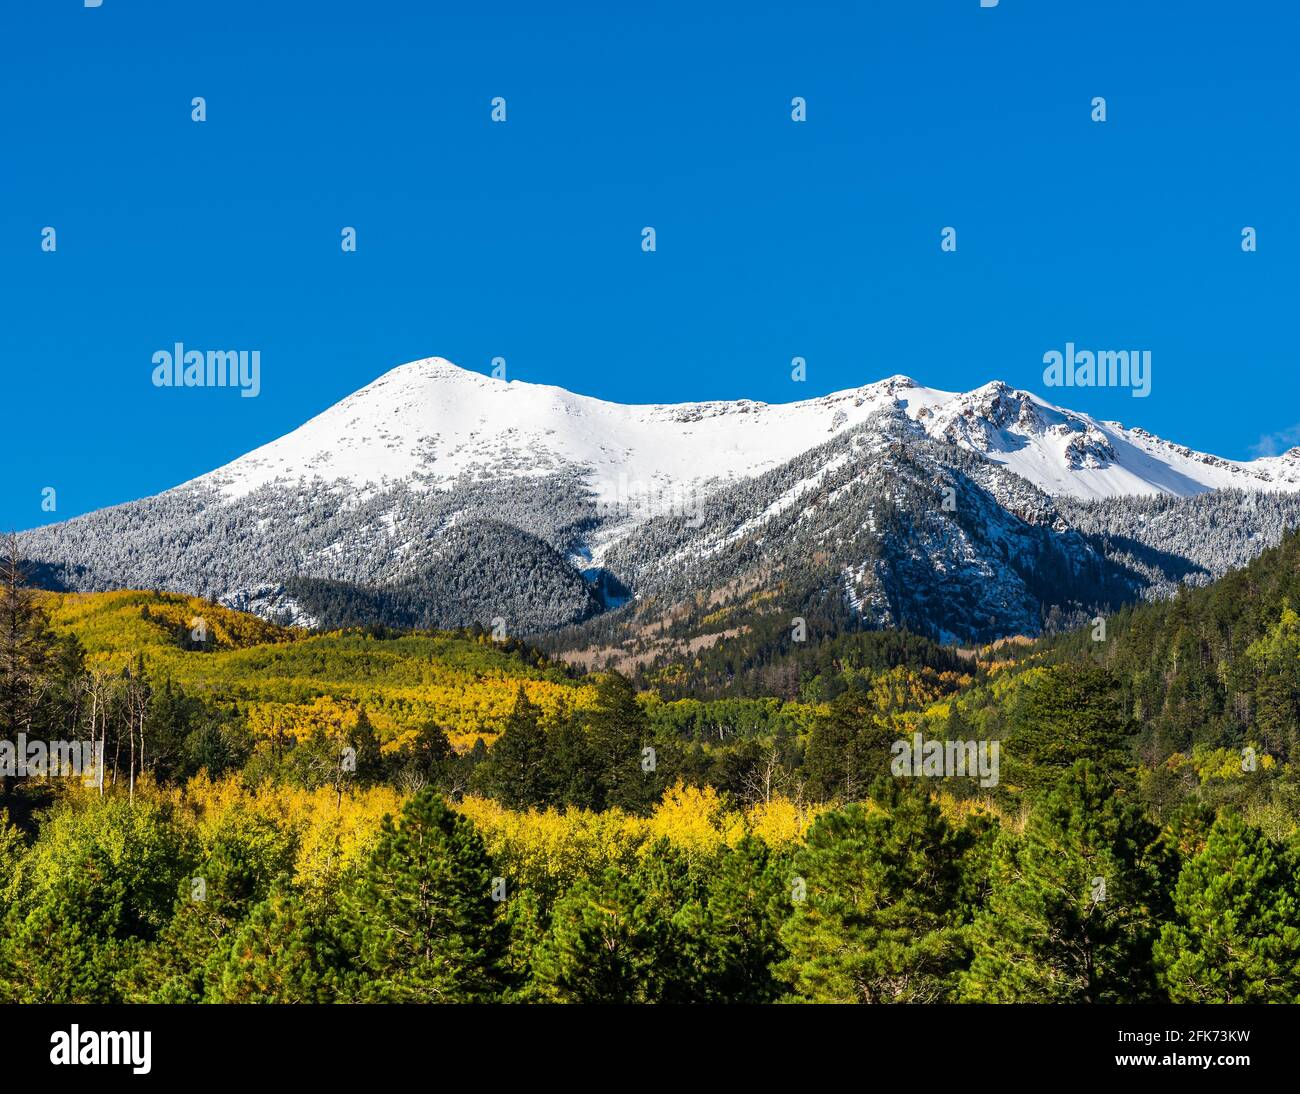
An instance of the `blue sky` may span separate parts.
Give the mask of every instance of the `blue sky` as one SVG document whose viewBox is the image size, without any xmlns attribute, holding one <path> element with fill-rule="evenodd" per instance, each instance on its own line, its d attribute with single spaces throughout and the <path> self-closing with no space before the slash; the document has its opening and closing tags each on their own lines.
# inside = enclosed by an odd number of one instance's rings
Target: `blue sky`
<svg viewBox="0 0 1300 1094">
<path fill-rule="evenodd" d="M 166 489 L 282 434 L 399 362 L 437 354 L 483 372 L 504 356 L 509 376 L 623 401 L 809 397 L 903 372 L 932 387 L 964 390 L 998 377 L 1069 406 L 1238 459 L 1271 434 L 1298 439 L 1296 119 L 1300 81 L 1293 55 L 1300 17 L 1285 3 L 1017 2 L 981 10 L 977 0 L 833 3 L 473 4 L 118 0 L 9 0 L 0 11 L 0 361 L 6 449 L 0 488 L 0 529 L 21 529 Z M 151 354 L 180 341 L 193 348 L 261 350 L 262 394 L 153 388 Z M 1153 392 L 1042 388 L 1043 353 L 1065 345 L 1152 350 Z M 958 252 L 940 252 L 942 227 L 958 229 Z M 791 383 L 790 358 L 807 359 L 808 381 Z M 807 123 L 790 121 L 791 97 L 807 99 Z M 506 97 L 508 122 L 491 123 L 492 97 Z M 358 229 L 356 254 L 339 248 L 344 225 Z M 1260 233 L 1257 253 L 1240 250 L 1245 225 Z M 57 513 L 40 511 L 43 487 L 57 489 Z M 206 98 L 208 121 L 191 122 L 192 97 Z M 641 252 L 643 226 L 656 227 L 657 252 Z M 1107 122 L 1089 120 L 1096 95 L 1107 98 Z M 57 252 L 41 252 L 43 227 L 56 227 Z"/>
</svg>

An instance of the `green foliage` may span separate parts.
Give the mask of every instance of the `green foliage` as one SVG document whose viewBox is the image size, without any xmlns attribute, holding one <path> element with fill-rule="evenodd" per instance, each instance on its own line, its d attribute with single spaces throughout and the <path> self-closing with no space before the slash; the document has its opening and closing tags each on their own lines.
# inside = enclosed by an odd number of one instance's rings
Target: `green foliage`
<svg viewBox="0 0 1300 1094">
<path fill-rule="evenodd" d="M 92 808 L 59 808 L 42 827 L 39 838 L 20 864 L 15 881 L 16 895 L 7 909 L 0 946 L 0 993 L 14 1002 L 104 1002 L 118 999 L 117 975 L 131 963 L 134 943 L 151 941 L 170 919 L 174 893 L 194 862 L 193 838 L 175 824 L 166 808 L 116 799 Z"/>
<path fill-rule="evenodd" d="M 797 998 L 817 1002 L 933 1002 L 949 999 L 966 951 L 959 908 L 964 876 L 963 859 L 973 841 L 968 833 L 951 828 L 923 788 L 900 789 L 897 782 L 882 780 L 873 789 L 873 801 L 820 815 L 794 860 L 792 884 L 804 890 L 780 934 L 791 955 L 778 970 Z"/>
<path fill-rule="evenodd" d="M 837 597 L 805 612 L 807 640 L 793 641 L 789 616 L 758 611 L 762 603 L 711 622 L 710 632 L 726 626 L 738 634 L 694 651 L 688 659 L 675 651 L 658 657 L 641 675 L 641 682 L 671 699 L 762 699 L 773 696 L 783 700 L 831 701 L 858 680 L 902 667 L 915 669 L 937 679 L 946 673 L 955 679 L 969 671 L 969 665 L 953 649 L 903 629 L 863 632 Z M 688 618 L 669 622 L 667 637 L 689 638 L 699 626 Z"/>
<path fill-rule="evenodd" d="M 1139 1002 L 1157 998 L 1151 949 L 1161 921 L 1168 916 L 1167 895 L 1175 866 L 1168 845 L 1137 807 L 1116 796 L 1104 773 L 1088 761 L 1080 761 L 1034 806 L 1022 838 L 1005 829 L 998 839 L 991 868 L 987 905 L 977 917 L 972 934 L 974 955 L 962 987 L 966 1000 L 993 1002 Z"/>
<path fill-rule="evenodd" d="M 336 927 L 327 915 L 298 894 L 277 890 L 266 900 L 256 905 L 240 926 L 209 989 L 209 1001 L 226 1003 L 323 1003 L 338 1000 L 346 974 L 346 955 Z"/>
<path fill-rule="evenodd" d="M 59 738 L 101 730 L 121 769 L 100 794 L 47 779 L 0 791 L 0 1000 L 25 1002 L 518 1001 L 626 1002 L 911 1001 L 1139 1002 L 1300 1001 L 1300 782 L 1295 778 L 1300 689 L 1300 539 L 1292 537 L 1243 577 L 1111 617 L 1109 642 L 1095 644 L 1087 632 L 980 653 L 977 672 L 957 652 L 899 633 L 814 640 L 792 649 L 786 623 L 752 608 L 753 633 L 686 658 L 674 652 L 641 677 L 651 694 L 614 672 L 583 679 L 528 648 L 479 633 L 398 635 L 381 630 L 307 637 L 210 605 L 211 641 L 194 643 L 187 622 L 202 601 L 151 592 L 32 598 L 19 588 L 0 609 L 0 718 Z M 1003 783 L 996 789 L 887 777 L 891 742 L 919 730 L 932 737 L 1001 740 Z M 137 744 L 146 752 L 132 788 L 126 766 Z M 221 784 L 190 776 L 239 771 Z M 732 604 L 709 624 L 735 624 Z"/>
<path fill-rule="evenodd" d="M 532 963 L 535 997 L 546 1001 L 589 1003 L 686 1001 L 692 997 L 695 975 L 688 958 L 698 924 L 698 902 L 703 890 L 678 853 L 662 842 L 630 874 L 610 867 L 599 879 L 581 881 L 555 903 L 549 933 L 536 950 Z"/>
<path fill-rule="evenodd" d="M 407 802 L 398 821 L 386 819 L 375 850 L 360 875 L 345 888 L 341 900 L 341 933 L 355 958 L 349 992 L 362 1001 L 409 1002 L 469 1002 L 490 999 L 500 991 L 505 941 L 492 895 L 493 869 L 481 838 L 470 821 L 452 810 L 432 791 L 425 788 Z"/>
<path fill-rule="evenodd" d="M 1099 658 L 1116 679 L 1122 706 L 1141 723 L 1141 739 L 1156 761 L 1175 751 L 1189 751 L 1195 744 L 1235 747 L 1247 739 L 1262 740 L 1268 748 L 1294 762 L 1294 730 L 1297 714 L 1297 621 L 1291 605 L 1300 605 L 1300 535 L 1293 532 L 1241 569 L 1230 572 L 1205 588 L 1183 589 L 1171 599 L 1122 610 L 1108 619 L 1108 640 L 1102 643 L 1091 642 L 1088 628 L 1059 637 L 1044 646 L 1054 659 L 1077 664 Z"/>
<path fill-rule="evenodd" d="M 548 741 L 551 776 L 550 782 L 556 803 L 581 809 L 594 809 L 602 799 L 602 794 L 593 746 L 583 726 L 573 721 L 563 723 L 550 732 Z"/>
<path fill-rule="evenodd" d="M 697 959 L 702 972 L 699 1001 L 757 1003 L 770 1002 L 781 994 L 782 986 L 773 973 L 773 966 L 787 954 L 780 937 L 780 927 L 788 908 L 789 893 L 784 879 L 790 864 L 772 853 L 763 841 L 748 836 L 735 847 L 724 853 L 716 867 L 710 872 Z"/>
<path fill-rule="evenodd" d="M 1226 812 L 1215 822 L 1200 853 L 1185 861 L 1174 892 L 1174 920 L 1164 926 L 1154 949 L 1160 979 L 1174 1002 L 1219 1003 L 1300 1002 L 1300 885 L 1296 853 L 1279 847 L 1233 812 Z"/>
<path fill-rule="evenodd" d="M 123 993 L 129 1001 L 167 1003 L 200 1002 L 208 998 L 221 973 L 231 939 L 253 907 L 291 874 L 295 848 L 292 838 L 283 830 L 241 808 L 231 812 L 213 833 L 191 876 L 181 880 L 171 919 L 153 941 L 140 946 L 134 966 L 122 977 Z"/>
<path fill-rule="evenodd" d="M 628 679 L 615 671 L 601 677 L 597 685 L 594 706 L 588 716 L 590 746 L 599 788 L 601 806 L 620 808 L 633 813 L 646 812 L 663 790 L 663 773 L 648 773 L 643 767 L 643 749 L 649 742 L 648 720 Z"/>
<path fill-rule="evenodd" d="M 1254 678 L 1253 734 L 1267 750 L 1300 761 L 1300 617 L 1288 601 L 1284 601 L 1279 621 L 1245 650 L 1246 673 Z"/>
<path fill-rule="evenodd" d="M 832 703 L 828 714 L 816 721 L 810 734 L 804 760 L 804 772 L 810 791 L 821 800 L 853 801 L 860 799 L 874 780 L 888 771 L 890 743 L 899 736 L 898 730 L 879 714 L 862 690 L 854 689 L 843 694 Z"/>
<path fill-rule="evenodd" d="M 1020 788 L 1030 789 L 1052 785 L 1080 759 L 1092 760 L 1095 772 L 1117 779 L 1126 765 L 1125 746 L 1133 728 L 1125 717 L 1112 679 L 1106 672 L 1093 666 L 1056 666 L 1028 674 L 1012 705 L 1012 728 L 1005 746 L 1006 780 Z"/>
<path fill-rule="evenodd" d="M 0 923 L 3 923 L 8 907 L 19 891 L 17 880 L 19 866 L 26 849 L 21 832 L 10 823 L 7 811 L 0 808 Z"/>
<path fill-rule="evenodd" d="M 490 750 L 488 758 L 475 772 L 476 785 L 511 809 L 543 806 L 553 799 L 554 773 L 545 730 L 540 726 L 540 709 L 528 700 L 526 693 L 520 686 L 513 710 L 500 736 Z"/>
</svg>

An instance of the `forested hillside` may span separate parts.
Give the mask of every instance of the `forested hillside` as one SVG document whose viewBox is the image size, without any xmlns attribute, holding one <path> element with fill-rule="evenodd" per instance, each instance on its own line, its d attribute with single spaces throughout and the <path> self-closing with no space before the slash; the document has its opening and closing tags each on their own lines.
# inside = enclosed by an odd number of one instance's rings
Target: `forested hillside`
<svg viewBox="0 0 1300 1094">
<path fill-rule="evenodd" d="M 758 624 L 688 653 L 669 652 L 633 675 L 573 669 L 526 645 L 482 631 L 400 633 L 370 628 L 313 635 L 172 593 L 47 594 L 30 588 L 12 551 L 0 580 L 0 760 L 22 740 L 92 739 L 105 747 L 101 779 L 6 773 L 0 797 L 0 999 L 23 1001 L 858 1001 L 1300 1001 L 1300 805 L 1296 748 L 1300 685 L 1300 537 L 1291 537 L 1240 572 L 1169 601 L 1124 610 L 1063 637 L 961 650 L 901 631 L 850 634 Z M 1001 757 L 991 772 L 898 769 L 897 749 L 918 737 Z"/>
</svg>

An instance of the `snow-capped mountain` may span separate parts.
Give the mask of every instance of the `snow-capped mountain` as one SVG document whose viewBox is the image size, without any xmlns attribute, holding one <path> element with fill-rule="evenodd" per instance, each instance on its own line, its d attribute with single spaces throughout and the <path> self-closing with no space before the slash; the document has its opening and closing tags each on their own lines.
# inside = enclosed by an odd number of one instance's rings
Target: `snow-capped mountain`
<svg viewBox="0 0 1300 1094">
<path fill-rule="evenodd" d="M 1300 450 L 1251 462 L 1226 460 L 1062 408 L 996 381 L 964 394 L 933 390 L 902 376 L 787 405 L 745 400 L 628 407 L 549 386 L 493 379 L 433 357 L 395 368 L 285 436 L 166 493 L 24 534 L 24 550 L 48 583 L 70 588 L 160 587 L 207 595 L 285 619 L 328 625 L 380 621 L 412 626 L 490 624 L 528 633 L 635 618 L 701 597 L 712 602 L 778 585 L 794 614 L 803 602 L 831 598 L 849 622 L 899 625 L 959 639 L 1037 630 L 1050 621 L 1206 576 L 1264 546 L 1300 518 Z M 1182 554 L 1169 548 L 1183 531 L 1192 535 Z"/>
<path fill-rule="evenodd" d="M 1099 422 L 995 381 L 967 393 L 938 392 L 899 375 L 858 388 L 797 402 L 774 405 L 746 400 L 654 405 L 625 405 L 576 394 L 558 387 L 490 378 L 432 357 L 395 368 L 294 431 L 197 480 L 234 499 L 273 482 L 325 480 L 369 489 L 402 482 L 442 487 L 465 476 L 529 477 L 572 468 L 582 469 L 598 503 L 635 507 L 636 500 L 690 498 L 772 469 L 834 435 L 853 430 L 884 409 L 899 407 L 931 436 L 987 456 L 1050 494 L 1089 498 L 1165 493 L 1182 496 L 1223 488 L 1300 490 L 1300 447 L 1278 457 L 1240 463 L 1200 453 L 1113 422 Z"/>
<path fill-rule="evenodd" d="M 915 388 L 898 396 L 931 437 L 947 440 L 991 458 L 1050 494 L 1086 499 L 1163 494 L 1186 497 L 1216 489 L 1273 490 L 1300 491 L 1300 447 L 1279 456 L 1236 462 L 1160 439 L 1140 428 L 1126 428 L 1118 422 L 1098 421 L 1088 415 L 1059 408 L 1028 392 L 995 381 L 969 392 L 956 395 Z"/>
</svg>

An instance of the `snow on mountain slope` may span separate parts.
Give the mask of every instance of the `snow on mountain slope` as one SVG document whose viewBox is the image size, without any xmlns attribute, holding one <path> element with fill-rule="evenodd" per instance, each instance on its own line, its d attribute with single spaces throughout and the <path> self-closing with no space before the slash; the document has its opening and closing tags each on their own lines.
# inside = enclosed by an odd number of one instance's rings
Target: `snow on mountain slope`
<svg viewBox="0 0 1300 1094">
<path fill-rule="evenodd" d="M 1029 632 L 1214 573 L 1255 553 L 1300 521 L 1300 451 L 1252 463 L 1231 462 L 1060 408 L 997 381 L 963 394 L 923 388 L 903 375 L 806 401 L 774 405 L 748 401 L 625 406 L 541 385 L 495 380 L 434 358 L 396 368 L 281 438 L 176 489 L 21 534 L 23 555 L 50 589 L 161 588 L 216 598 L 270 617 L 339 626 L 365 622 L 405 627 L 456 627 L 506 618 L 513 634 L 604 627 L 611 608 L 656 611 L 778 586 L 804 610 L 844 611 L 843 625 L 899 626 L 965 640 Z"/>
<path fill-rule="evenodd" d="M 1061 409 L 1029 393 L 995 381 L 970 392 L 937 399 L 929 390 L 910 413 L 933 437 L 945 439 L 987 456 L 1050 494 L 1086 498 L 1165 494 L 1185 497 L 1220 488 L 1300 490 L 1300 448 L 1279 456 L 1248 462 L 1231 461 L 1168 442 L 1138 428 L 1126 428 L 1117 422 L 1100 422 L 1084 414 Z"/>
<path fill-rule="evenodd" d="M 197 480 L 235 499 L 275 480 L 348 480 L 358 487 L 403 481 L 446 487 L 462 476 L 487 477 L 544 474 L 568 468 L 583 468 L 599 504 L 636 506 L 638 498 L 656 497 L 666 502 L 762 473 L 841 430 L 860 423 L 883 404 L 885 384 L 802 402 L 775 406 L 749 401 L 633 406 L 607 402 L 551 386 L 496 380 L 433 357 L 395 368 L 287 435 Z"/>
<path fill-rule="evenodd" d="M 624 405 L 575 394 L 558 387 L 495 379 L 457 367 L 442 358 L 428 358 L 393 369 L 292 432 L 195 481 L 236 499 L 272 482 L 346 482 L 361 495 L 395 483 L 443 489 L 462 479 L 536 476 L 572 469 L 583 475 L 599 504 L 651 515 L 768 471 L 836 434 L 860 426 L 875 412 L 896 405 L 931 435 L 983 455 L 1051 494 L 1086 498 L 1162 494 L 1187 496 L 1221 488 L 1300 490 L 1300 448 L 1272 458 L 1240 463 L 1193 451 L 1144 432 L 1063 409 L 997 381 L 967 393 L 938 392 L 901 376 L 801 402 L 770 404 L 746 400 L 654 405 Z"/>
</svg>

